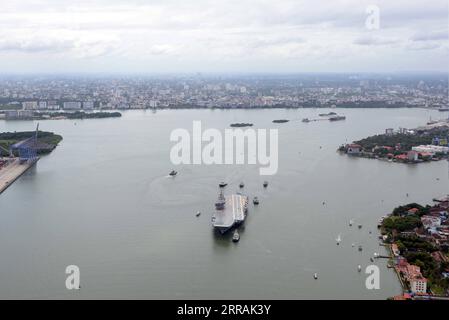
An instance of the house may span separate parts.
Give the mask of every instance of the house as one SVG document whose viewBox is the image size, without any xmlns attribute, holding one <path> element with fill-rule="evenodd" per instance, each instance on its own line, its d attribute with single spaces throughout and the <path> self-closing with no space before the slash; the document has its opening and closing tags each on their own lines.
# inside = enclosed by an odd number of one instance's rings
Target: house
<svg viewBox="0 0 449 320">
<path fill-rule="evenodd" d="M 398 248 L 397 244 L 393 243 L 391 247 L 391 249 L 393 253 L 394 256 L 397 257 L 400 255 L 400 252 Z"/>
<path fill-rule="evenodd" d="M 389 136 L 393 135 L 394 133 L 394 129 L 392 128 L 388 128 L 385 130 L 385 134 Z"/>
<path fill-rule="evenodd" d="M 347 147 L 347 153 L 350 154 L 356 154 L 356 155 L 360 153 L 362 148 L 360 145 L 356 144 L 349 144 Z"/>
<path fill-rule="evenodd" d="M 408 160 L 408 156 L 405 154 L 401 154 L 394 157 L 394 158 L 399 161 L 406 161 Z"/>
<path fill-rule="evenodd" d="M 421 217 L 421 221 L 423 225 L 423 226 L 426 230 L 429 229 L 434 229 L 438 228 L 441 224 L 441 219 L 438 217 L 426 215 L 425 215 Z"/>
<path fill-rule="evenodd" d="M 418 213 L 419 211 L 419 209 L 417 208 L 412 208 L 408 210 L 407 213 L 409 215 L 414 215 Z"/>
</svg>

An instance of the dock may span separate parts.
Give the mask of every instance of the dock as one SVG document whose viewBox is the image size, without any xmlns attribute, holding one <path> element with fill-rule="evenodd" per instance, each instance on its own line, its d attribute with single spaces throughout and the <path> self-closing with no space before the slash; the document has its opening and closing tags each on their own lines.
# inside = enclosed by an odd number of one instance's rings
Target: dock
<svg viewBox="0 0 449 320">
<path fill-rule="evenodd" d="M 0 169 L 0 195 L 4 191 L 10 186 L 22 175 L 35 164 L 38 160 L 22 162 L 18 159 L 20 158 L 16 158 L 8 164 Z"/>
</svg>

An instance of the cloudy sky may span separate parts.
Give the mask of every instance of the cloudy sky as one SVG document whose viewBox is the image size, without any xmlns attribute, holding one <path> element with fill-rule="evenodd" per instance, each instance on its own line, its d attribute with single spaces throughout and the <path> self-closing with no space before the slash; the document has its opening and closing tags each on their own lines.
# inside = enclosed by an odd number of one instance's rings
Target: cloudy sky
<svg viewBox="0 0 449 320">
<path fill-rule="evenodd" d="M 448 29 L 448 0 L 368 0 L 130 0 L 0 0 L 0 73 L 44 72 L 49 73 L 74 72 L 142 72 L 146 73 L 177 72 L 278 72 L 439 71 L 448 70 L 449 52 Z M 376 13 L 372 11 L 372 4 L 379 9 L 379 29 L 376 23 Z"/>
</svg>

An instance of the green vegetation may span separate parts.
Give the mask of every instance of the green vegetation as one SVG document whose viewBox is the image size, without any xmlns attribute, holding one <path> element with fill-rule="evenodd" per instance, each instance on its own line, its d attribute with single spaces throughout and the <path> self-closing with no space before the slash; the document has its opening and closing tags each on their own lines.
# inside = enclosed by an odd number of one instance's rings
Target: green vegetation
<svg viewBox="0 0 449 320">
<path fill-rule="evenodd" d="M 393 210 L 392 215 L 397 216 L 405 215 L 410 209 L 414 209 L 414 208 L 418 209 L 417 214 L 420 217 L 427 214 L 429 212 L 430 206 L 428 206 L 424 207 L 416 203 L 411 203 L 406 205 L 398 207 Z"/>
<path fill-rule="evenodd" d="M 406 216 L 402 217 L 398 216 L 391 216 L 387 218 L 385 218 L 382 225 L 385 231 L 390 232 L 393 230 L 396 230 L 400 232 L 413 230 L 414 228 L 419 227 L 422 225 L 422 224 L 419 217 L 417 216 L 414 215 L 410 216 Z"/>
<path fill-rule="evenodd" d="M 367 151 L 372 149 L 377 146 L 386 146 L 394 148 L 399 144 L 401 153 L 404 151 L 410 151 L 413 146 L 423 145 L 427 145 L 432 143 L 433 136 L 429 135 L 422 135 L 418 134 L 414 135 L 406 134 L 401 134 L 387 135 L 384 134 L 372 136 L 355 142 L 354 143 L 361 145 L 363 149 Z M 389 151 L 383 151 L 386 153 Z M 379 152 L 382 152 L 380 149 Z"/>
<path fill-rule="evenodd" d="M 92 119 L 103 118 L 120 117 L 123 115 L 119 112 L 98 112 L 88 113 L 81 111 L 77 111 L 73 112 L 43 112 L 35 113 L 35 117 L 36 116 L 40 118 L 43 118 L 43 116 L 49 116 L 50 118 L 63 117 L 69 119 Z"/>
</svg>

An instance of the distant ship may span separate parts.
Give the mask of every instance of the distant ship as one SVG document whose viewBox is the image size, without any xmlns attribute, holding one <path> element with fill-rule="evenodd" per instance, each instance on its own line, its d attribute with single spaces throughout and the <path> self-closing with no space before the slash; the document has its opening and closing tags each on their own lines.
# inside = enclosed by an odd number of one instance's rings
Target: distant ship
<svg viewBox="0 0 449 320">
<path fill-rule="evenodd" d="M 329 116 L 333 116 L 338 114 L 334 112 L 330 112 L 325 114 L 323 113 L 322 113 L 318 115 L 322 117 Z"/>
<path fill-rule="evenodd" d="M 219 195 L 218 199 L 215 204 L 215 212 L 212 218 L 212 223 L 213 227 L 223 234 L 229 230 L 241 224 L 245 221 L 248 209 L 248 197 L 240 194 L 233 194 L 229 196 L 224 196 L 222 190 Z"/>
<path fill-rule="evenodd" d="M 446 111 L 449 111 L 449 107 L 441 107 L 437 110 L 442 112 Z"/>
<path fill-rule="evenodd" d="M 336 115 L 338 116 L 333 116 L 328 119 L 331 121 L 337 121 L 344 120 L 347 118 L 344 116 Z"/>
</svg>

